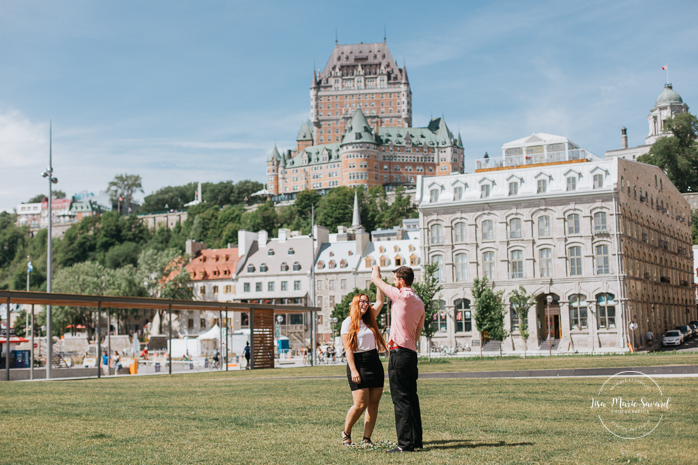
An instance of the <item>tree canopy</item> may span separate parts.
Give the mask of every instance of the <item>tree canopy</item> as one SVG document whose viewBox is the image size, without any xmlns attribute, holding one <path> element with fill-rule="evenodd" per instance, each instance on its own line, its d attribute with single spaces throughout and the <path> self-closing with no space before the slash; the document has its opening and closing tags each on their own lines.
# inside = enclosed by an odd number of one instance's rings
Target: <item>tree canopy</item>
<svg viewBox="0 0 698 465">
<path fill-rule="evenodd" d="M 682 113 L 664 121 L 664 127 L 672 133 L 673 137 L 663 137 L 657 140 L 648 153 L 638 158 L 640 162 L 656 165 L 661 168 L 681 193 L 695 191 L 698 187 L 698 144 L 696 140 L 698 136 L 698 117 L 689 113 Z"/>
</svg>

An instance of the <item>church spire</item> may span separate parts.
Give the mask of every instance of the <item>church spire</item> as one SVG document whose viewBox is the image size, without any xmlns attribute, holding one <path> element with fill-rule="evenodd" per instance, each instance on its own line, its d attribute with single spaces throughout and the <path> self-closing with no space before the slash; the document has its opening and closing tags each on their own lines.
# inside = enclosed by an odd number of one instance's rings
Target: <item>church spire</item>
<svg viewBox="0 0 698 465">
<path fill-rule="evenodd" d="M 358 199 L 358 192 L 355 191 L 354 205 L 353 212 L 353 217 L 351 229 L 356 232 L 363 232 L 364 229 L 361 224 L 360 217 Z"/>
</svg>

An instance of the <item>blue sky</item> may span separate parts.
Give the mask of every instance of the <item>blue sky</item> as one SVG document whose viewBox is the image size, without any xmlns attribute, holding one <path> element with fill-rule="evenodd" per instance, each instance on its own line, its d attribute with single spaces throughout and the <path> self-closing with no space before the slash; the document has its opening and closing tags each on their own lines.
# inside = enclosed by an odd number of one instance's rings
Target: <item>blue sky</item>
<svg viewBox="0 0 698 465">
<path fill-rule="evenodd" d="M 54 166 L 59 188 L 69 193 L 103 191 L 117 173 L 141 174 L 146 195 L 163 186 L 190 182 L 253 179 L 264 182 L 265 158 L 276 143 L 280 149 L 293 148 L 298 129 L 309 114 L 309 91 L 313 66 L 322 70 L 333 48 L 336 32 L 340 43 L 381 42 L 385 26 L 390 51 L 401 66 L 406 63 L 413 93 L 414 126 L 425 126 L 431 116 L 444 116 L 451 130 L 462 133 L 468 172 L 485 152 L 499 156 L 502 144 L 538 131 L 565 136 L 598 155 L 620 147 L 620 127 L 627 126 L 630 145 L 640 145 L 649 131 L 646 118 L 667 77 L 660 67 L 668 62 L 671 82 L 689 106 L 698 106 L 698 25 L 698 1 L 537 2 L 443 1 L 439 2 L 221 1 L 198 2 L 164 1 L 0 1 L 0 210 L 12 210 L 17 204 L 47 190 L 40 173 L 47 165 L 49 120 L 53 121 Z"/>
</svg>

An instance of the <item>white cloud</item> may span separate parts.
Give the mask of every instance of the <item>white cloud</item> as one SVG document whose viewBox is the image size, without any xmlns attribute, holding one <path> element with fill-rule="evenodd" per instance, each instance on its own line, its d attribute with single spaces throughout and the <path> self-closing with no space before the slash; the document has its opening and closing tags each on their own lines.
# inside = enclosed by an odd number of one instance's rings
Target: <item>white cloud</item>
<svg viewBox="0 0 698 465">
<path fill-rule="evenodd" d="M 0 165 L 3 171 L 14 168 L 32 166 L 44 159 L 47 163 L 49 137 L 47 124 L 32 122 L 19 112 L 14 110 L 4 111 L 0 110 Z M 4 178 L 3 182 L 8 181 Z"/>
</svg>

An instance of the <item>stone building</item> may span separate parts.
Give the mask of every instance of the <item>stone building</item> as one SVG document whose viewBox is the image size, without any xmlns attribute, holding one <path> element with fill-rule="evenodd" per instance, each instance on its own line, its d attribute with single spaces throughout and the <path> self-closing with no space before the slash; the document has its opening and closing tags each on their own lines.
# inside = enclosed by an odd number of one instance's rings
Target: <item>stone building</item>
<svg viewBox="0 0 698 465">
<path fill-rule="evenodd" d="M 487 277 L 497 290 L 504 290 L 507 302 L 510 291 L 521 286 L 537 298 L 527 317 L 531 334 L 526 347 L 547 349 L 548 333 L 556 351 L 623 351 L 634 338 L 635 347 L 644 344 L 644 335 L 649 327 L 656 334 L 695 318 L 692 269 L 690 210 L 688 204 L 659 168 L 619 158 L 604 161 L 581 149 L 565 146 L 565 156 L 550 156 L 561 148 L 546 145 L 546 137 L 536 137 L 543 146 L 531 151 L 530 138 L 519 140 L 520 152 L 508 144 L 501 160 L 491 161 L 471 174 L 419 178 L 417 187 L 424 259 L 438 263 L 444 286 L 440 303 L 442 308 L 433 323 L 439 328 L 433 342 L 438 345 L 477 347 L 481 342 L 474 323 L 471 288 L 474 277 Z M 503 343 L 503 350 L 522 351 L 517 312 L 508 311 L 504 325 L 511 334 Z M 630 335 L 629 322 L 640 326 Z M 524 158 L 529 151 L 539 157 Z"/>
</svg>

